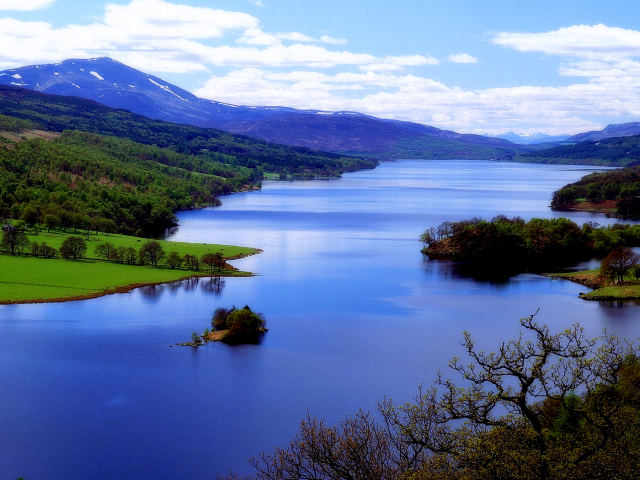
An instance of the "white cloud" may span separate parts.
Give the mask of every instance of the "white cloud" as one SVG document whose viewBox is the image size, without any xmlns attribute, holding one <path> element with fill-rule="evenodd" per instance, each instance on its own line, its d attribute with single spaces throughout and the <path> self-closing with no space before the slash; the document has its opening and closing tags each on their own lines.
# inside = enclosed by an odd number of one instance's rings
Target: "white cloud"
<svg viewBox="0 0 640 480">
<path fill-rule="evenodd" d="M 538 51 L 547 54 L 571 56 L 586 59 L 596 59 L 611 61 L 640 56 L 640 31 L 630 30 L 599 24 L 595 25 L 578 25 L 559 29 L 555 31 L 543 33 L 517 33 L 501 32 L 494 37 L 493 42 L 499 45 L 506 46 L 524 52 L 531 52 Z"/>
<path fill-rule="evenodd" d="M 321 42 L 329 44 L 342 45 L 347 44 L 349 40 L 345 39 L 334 38 L 326 35 L 322 35 L 320 39 Z"/>
<path fill-rule="evenodd" d="M 478 63 L 479 61 L 478 59 L 468 54 L 464 53 L 461 53 L 457 54 L 453 54 L 448 56 L 448 60 L 449 62 L 466 64 L 473 63 Z"/>
<path fill-rule="evenodd" d="M 256 6 L 263 7 L 265 6 L 261 0 L 249 0 L 250 3 Z"/>
<path fill-rule="evenodd" d="M 256 17 L 243 13 L 169 3 L 161 0 L 135 0 L 126 5 L 107 4 L 103 23 L 114 30 L 125 33 L 126 38 L 133 39 L 152 39 L 157 38 L 165 40 L 176 38 L 205 39 L 221 37 L 226 31 L 235 30 L 249 30 L 258 28 L 259 21 Z"/>
<path fill-rule="evenodd" d="M 317 40 L 312 37 L 303 34 L 298 32 L 289 32 L 287 33 L 279 33 L 275 34 L 275 38 L 276 37 L 283 40 L 287 40 L 299 42 L 316 42 Z"/>
<path fill-rule="evenodd" d="M 337 110 L 351 110 L 386 118 L 394 118 L 435 125 L 441 128 L 478 133 L 501 133 L 508 130 L 544 131 L 551 134 L 574 133 L 603 127 L 587 118 L 598 115 L 621 116 L 640 116 L 640 81 L 628 81 L 627 85 L 597 82 L 559 87 L 541 87 L 527 86 L 470 91 L 446 86 L 440 82 L 409 74 L 400 75 L 386 72 L 339 73 L 331 75 L 314 71 L 298 70 L 284 73 L 256 68 L 247 68 L 233 71 L 226 75 L 213 77 L 200 89 L 196 91 L 196 95 L 236 104 L 261 105 L 284 105 L 302 109 Z"/>
<path fill-rule="evenodd" d="M 44 8 L 54 3 L 55 0 L 0 0 L 0 10 L 28 11 L 33 10 Z"/>
</svg>

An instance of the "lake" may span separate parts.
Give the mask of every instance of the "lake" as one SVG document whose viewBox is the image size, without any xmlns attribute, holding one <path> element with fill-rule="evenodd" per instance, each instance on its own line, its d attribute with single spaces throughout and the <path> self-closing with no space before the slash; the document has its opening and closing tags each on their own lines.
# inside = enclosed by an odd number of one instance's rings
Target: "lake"
<svg viewBox="0 0 640 480">
<path fill-rule="evenodd" d="M 453 356 L 462 354 L 461 332 L 468 329 L 483 348 L 492 348 L 518 334 L 518 319 L 540 310 L 537 319 L 557 331 L 579 321 L 589 335 L 598 335 L 604 327 L 630 339 L 640 336 L 640 306 L 633 303 L 598 303 L 579 300 L 580 285 L 527 273 L 495 282 L 478 279 L 453 262 L 427 260 L 420 252 L 419 235 L 428 227 L 474 217 L 489 219 L 498 214 L 527 218 L 568 216 L 578 223 L 593 220 L 602 224 L 616 221 L 597 214 L 551 212 L 549 206 L 552 191 L 595 170 L 591 167 L 499 163 L 480 161 L 407 161 L 383 164 L 374 170 L 346 174 L 342 179 L 287 182 L 264 182 L 261 191 L 223 196 L 223 207 L 180 213 L 180 227 L 169 235 L 169 240 L 244 245 L 264 249 L 262 254 L 232 262 L 236 267 L 257 273 L 257 277 L 185 281 L 86 301 L 55 304 L 0 306 L 0 470 L 2 478 L 93 479 L 135 478 L 139 479 L 214 478 L 229 471 L 251 472 L 245 459 L 289 442 L 307 412 L 335 423 L 361 409 L 373 411 L 386 396 L 398 402 L 411 401 L 420 383 L 429 384 Z M 247 305 L 266 316 L 270 330 L 261 344 L 236 347 L 213 343 L 201 348 L 171 347 L 208 327 L 215 308 Z"/>
</svg>

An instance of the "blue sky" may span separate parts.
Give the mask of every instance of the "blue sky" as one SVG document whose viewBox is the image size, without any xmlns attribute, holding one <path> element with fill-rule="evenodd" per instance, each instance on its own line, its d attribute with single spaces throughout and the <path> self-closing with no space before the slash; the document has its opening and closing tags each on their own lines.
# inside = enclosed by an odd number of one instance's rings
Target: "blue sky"
<svg viewBox="0 0 640 480">
<path fill-rule="evenodd" d="M 498 134 L 507 131 L 557 134 L 599 129 L 609 124 L 640 120 L 640 2 L 612 0 L 565 0 L 526 2 L 510 0 L 221 0 L 130 0 L 105 2 L 93 0 L 0 0 L 0 69 L 106 55 L 148 73 L 152 73 L 202 97 L 235 104 L 254 105 L 279 105 L 326 110 L 353 110 L 381 117 L 413 121 L 462 132 Z"/>
</svg>

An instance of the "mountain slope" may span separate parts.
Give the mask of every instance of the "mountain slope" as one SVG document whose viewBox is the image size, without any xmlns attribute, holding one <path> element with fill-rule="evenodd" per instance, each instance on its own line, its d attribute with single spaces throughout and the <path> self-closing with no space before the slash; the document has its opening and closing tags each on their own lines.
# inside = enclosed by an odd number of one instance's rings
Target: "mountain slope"
<svg viewBox="0 0 640 480">
<path fill-rule="evenodd" d="M 98 58 L 87 60 L 68 60 L 58 64 L 29 66 L 0 72 L 0 84 L 18 86 L 46 93 L 78 96 L 116 108 L 121 108 L 156 119 L 220 129 L 268 141 L 312 148 L 328 151 L 394 158 L 402 157 L 417 158 L 459 158 L 458 153 L 467 158 L 510 158 L 521 149 L 517 145 L 502 139 L 460 134 L 414 123 L 380 119 L 353 112 L 324 112 L 312 110 L 303 111 L 284 107 L 257 107 L 237 106 L 198 98 L 182 89 L 153 76 L 141 72 L 108 58 Z"/>
<path fill-rule="evenodd" d="M 607 138 L 631 136 L 640 134 L 640 122 L 628 122 L 630 123 L 618 124 L 612 124 L 599 131 L 592 131 L 579 134 L 570 137 L 565 141 L 570 142 L 574 142 L 595 141 L 602 140 Z"/>
</svg>

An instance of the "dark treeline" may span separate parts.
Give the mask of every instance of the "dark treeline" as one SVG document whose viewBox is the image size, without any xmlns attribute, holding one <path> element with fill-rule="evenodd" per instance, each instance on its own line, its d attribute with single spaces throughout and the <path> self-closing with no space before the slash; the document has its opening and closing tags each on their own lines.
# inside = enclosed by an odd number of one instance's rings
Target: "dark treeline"
<svg viewBox="0 0 640 480">
<path fill-rule="evenodd" d="M 253 180 L 261 180 L 263 172 L 320 175 L 337 175 L 343 172 L 375 167 L 376 162 L 303 148 L 275 144 L 218 130 L 153 120 L 124 110 L 113 109 L 88 100 L 72 97 L 49 95 L 14 87 L 0 86 L 0 113 L 20 119 L 31 121 L 35 125 L 45 130 L 59 132 L 66 130 L 77 130 L 128 139 L 138 143 L 173 149 L 177 153 L 200 156 L 204 160 L 211 160 L 231 166 L 248 167 L 251 171 Z"/>
<path fill-rule="evenodd" d="M 586 176 L 577 182 L 569 184 L 554 192 L 551 205 L 553 209 L 562 210 L 574 204 L 580 199 L 585 199 L 590 202 L 597 202 L 601 200 L 617 200 L 617 214 L 624 218 L 635 218 L 640 217 L 640 165 L 601 173 L 594 173 Z"/>
<path fill-rule="evenodd" d="M 474 219 L 457 222 L 446 222 L 435 228 L 427 229 L 420 238 L 424 245 L 423 252 L 434 257 L 452 258 L 479 263 L 489 262 L 495 266 L 505 266 L 522 265 L 541 267 L 551 265 L 565 265 L 584 259 L 604 256 L 617 247 L 630 247 L 640 245 L 640 225 L 617 224 L 601 227 L 590 221 L 581 227 L 567 218 L 544 219 L 534 218 L 527 222 L 518 217 L 510 219 L 504 216 L 498 216 L 490 221 Z"/>
<path fill-rule="evenodd" d="M 270 480 L 623 480 L 637 478 L 640 461 L 640 365 L 637 346 L 605 333 L 597 338 L 587 338 L 577 324 L 559 334 L 551 334 L 546 326 L 538 325 L 532 316 L 521 320 L 522 331 L 519 337 L 501 344 L 495 353 L 479 351 L 467 331 L 461 344 L 468 355 L 468 359 L 455 358 L 449 363 L 455 378 L 439 375 L 432 388 L 421 389 L 413 402 L 397 405 L 390 400 L 381 402 L 378 416 L 362 412 L 334 427 L 310 416 L 302 422 L 299 432 L 288 445 L 254 459 L 255 475 L 245 479 Z M 227 480 L 238 480 L 240 476 L 230 475 Z"/>
</svg>

